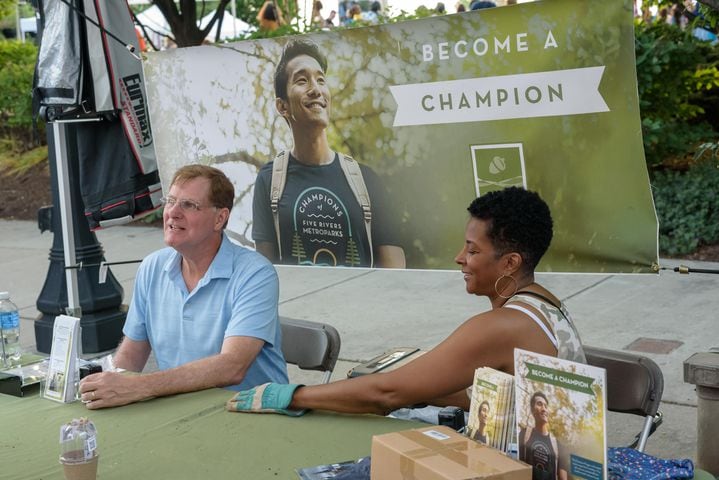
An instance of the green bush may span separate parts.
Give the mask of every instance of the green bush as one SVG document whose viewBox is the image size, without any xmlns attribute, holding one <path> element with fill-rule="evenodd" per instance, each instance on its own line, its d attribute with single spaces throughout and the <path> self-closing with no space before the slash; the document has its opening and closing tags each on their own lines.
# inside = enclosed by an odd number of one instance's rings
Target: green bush
<svg viewBox="0 0 719 480">
<path fill-rule="evenodd" d="M 32 121 L 32 80 L 38 48 L 31 42 L 23 43 L 13 40 L 11 41 L 0 41 L 0 170 L 8 170 L 12 172 L 20 172 L 35 164 L 45 161 L 47 157 L 47 149 L 39 145 L 45 144 L 44 123 L 39 122 L 35 131 Z"/>
<path fill-rule="evenodd" d="M 649 167 L 660 165 L 677 157 L 684 157 L 692 153 L 699 143 L 715 140 L 718 136 L 713 115 L 719 108 L 719 68 L 719 49 L 694 38 L 690 33 L 674 26 L 661 23 L 648 25 L 641 23 L 636 26 L 636 52 L 637 76 L 646 158 Z"/>
<path fill-rule="evenodd" d="M 22 43 L 17 41 L 2 41 L 0 45 L 0 117 L 4 126 L 19 127 L 28 127 L 32 125 L 32 109 L 31 104 L 33 75 L 37 54 L 37 47 L 31 42 Z"/>
<path fill-rule="evenodd" d="M 654 173 L 653 184 L 653 194 L 659 222 L 659 250 L 669 255 L 680 255 L 693 252 L 701 245 L 719 243 L 719 181 L 719 168 L 714 162 L 704 161 L 684 172 L 667 170 Z"/>
</svg>

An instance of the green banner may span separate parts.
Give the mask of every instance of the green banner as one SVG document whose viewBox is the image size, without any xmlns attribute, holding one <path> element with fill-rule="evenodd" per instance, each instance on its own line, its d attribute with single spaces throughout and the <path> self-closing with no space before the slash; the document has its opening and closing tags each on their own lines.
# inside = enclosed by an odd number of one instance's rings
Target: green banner
<svg viewBox="0 0 719 480">
<path fill-rule="evenodd" d="M 228 227 L 234 238 L 249 246 L 280 239 L 283 264 L 369 266 L 368 253 L 384 245 L 398 245 L 409 269 L 454 269 L 454 257 L 463 245 L 467 206 L 474 197 L 514 184 L 538 191 L 550 206 L 555 226 L 553 242 L 537 271 L 649 273 L 657 262 L 657 223 L 643 154 L 635 68 L 632 2 L 628 0 L 554 0 L 481 10 L 395 24 L 148 53 L 144 64 L 155 144 L 164 187 L 178 166 L 198 162 L 217 166 L 229 175 L 236 188 L 236 203 Z M 280 234 L 276 234 L 271 215 L 268 173 L 261 182 L 260 168 L 309 135 L 324 135 L 331 150 L 354 157 L 364 170 L 371 203 L 371 237 L 359 205 L 346 184 L 300 186 L 291 171 L 279 207 Z M 329 93 L 312 107 L 328 119 L 323 132 L 299 131 L 303 121 L 289 113 L 275 93 L 275 74 L 285 44 L 296 39 L 312 42 L 328 58 L 323 80 Z"/>
<path fill-rule="evenodd" d="M 594 395 L 592 388 L 594 379 L 586 376 L 542 366 L 527 362 L 526 367 L 528 368 L 527 379 L 553 385 L 583 393 L 590 395 Z"/>
<path fill-rule="evenodd" d="M 477 379 L 477 385 L 490 390 L 496 392 L 498 388 L 497 385 L 494 384 L 481 379 Z"/>
</svg>

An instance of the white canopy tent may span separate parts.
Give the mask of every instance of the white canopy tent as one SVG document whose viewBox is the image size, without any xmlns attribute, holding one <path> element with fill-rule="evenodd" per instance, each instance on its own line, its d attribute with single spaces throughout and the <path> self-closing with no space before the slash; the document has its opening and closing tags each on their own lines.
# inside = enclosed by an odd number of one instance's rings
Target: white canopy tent
<svg viewBox="0 0 719 480">
<path fill-rule="evenodd" d="M 158 48 L 162 49 L 164 45 L 164 35 L 171 35 L 171 30 L 164 16 L 160 10 L 156 5 L 152 5 L 151 7 L 136 15 L 137 20 L 146 28 L 146 33 L 152 43 Z"/>
<path fill-rule="evenodd" d="M 163 35 L 171 35 L 171 30 L 165 18 L 157 6 L 154 5 L 137 15 L 137 19 L 146 27 L 150 41 L 158 48 L 163 48 L 164 44 L 164 39 Z M 255 27 L 234 16 L 225 9 L 220 34 L 220 39 L 227 39 L 236 37 L 248 32 L 254 31 Z M 199 20 L 199 24 L 201 28 L 208 24 L 215 14 L 214 10 Z M 214 41 L 217 29 L 217 24 L 216 22 L 207 37 L 208 40 Z"/>
<path fill-rule="evenodd" d="M 236 37 L 255 30 L 255 27 L 235 17 L 225 9 L 220 32 L 220 39 L 222 40 Z M 200 27 L 202 28 L 206 26 L 216 13 L 213 11 L 200 20 Z M 214 41 L 216 35 L 218 22 L 216 22 L 207 37 L 208 40 Z"/>
</svg>

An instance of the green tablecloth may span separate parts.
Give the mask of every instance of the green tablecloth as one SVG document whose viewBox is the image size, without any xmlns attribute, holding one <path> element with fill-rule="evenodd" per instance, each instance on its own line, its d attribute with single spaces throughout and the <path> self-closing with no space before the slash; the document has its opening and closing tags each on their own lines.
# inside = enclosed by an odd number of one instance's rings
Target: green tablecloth
<svg viewBox="0 0 719 480">
<path fill-rule="evenodd" d="M 706 471 L 698 469 L 695 469 L 694 480 L 716 480 L 714 476 L 710 473 Z"/>
<path fill-rule="evenodd" d="M 154 400 L 109 410 L 89 411 L 80 403 L 60 404 L 34 396 L 23 398 L 0 395 L 0 479 L 17 480 L 64 479 L 58 460 L 59 427 L 74 418 L 86 416 L 94 422 L 98 430 L 98 443 L 100 455 L 99 480 L 146 480 L 209 480 L 231 478 L 255 480 L 270 479 L 296 479 L 295 468 L 344 461 L 369 455 L 372 435 L 427 425 L 368 415 L 343 415 L 315 412 L 296 418 L 277 415 L 226 413 L 223 405 L 233 392 L 215 389 Z M 697 469 L 695 480 L 716 480 L 708 473 Z"/>
<path fill-rule="evenodd" d="M 89 411 L 80 403 L 60 404 L 34 396 L 23 399 L 0 394 L 0 479 L 62 479 L 63 475 L 58 460 L 59 427 L 74 418 L 86 416 L 94 422 L 98 430 L 99 476 L 100 480 L 192 479 L 208 480 L 230 478 L 257 480 L 266 479 L 297 479 L 295 468 L 355 459 L 370 454 L 372 435 L 423 426 L 417 423 L 367 415 L 343 415 L 315 412 L 296 418 L 277 415 L 229 413 L 224 410 L 224 402 L 231 397 L 232 392 L 217 389 L 148 401 L 109 410 Z"/>
</svg>

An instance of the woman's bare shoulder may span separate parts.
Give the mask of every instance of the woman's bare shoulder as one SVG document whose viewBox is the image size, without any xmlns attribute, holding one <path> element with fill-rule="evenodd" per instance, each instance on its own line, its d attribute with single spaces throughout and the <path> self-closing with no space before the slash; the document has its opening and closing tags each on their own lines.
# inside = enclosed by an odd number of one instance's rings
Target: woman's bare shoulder
<svg viewBox="0 0 719 480">
<path fill-rule="evenodd" d="M 476 352 L 489 353 L 492 357 L 500 359 L 504 362 L 513 357 L 514 348 L 520 348 L 550 354 L 556 354 L 556 350 L 538 326 L 524 313 L 511 308 L 502 307 L 474 315 L 462 324 L 451 336 L 458 344 L 465 344 L 467 348 Z"/>
<path fill-rule="evenodd" d="M 521 327 L 524 321 L 524 316 L 522 313 L 510 308 L 502 307 L 475 314 L 464 322 L 459 328 L 478 329 L 490 334 L 502 336 L 516 334 L 516 329 Z"/>
</svg>

